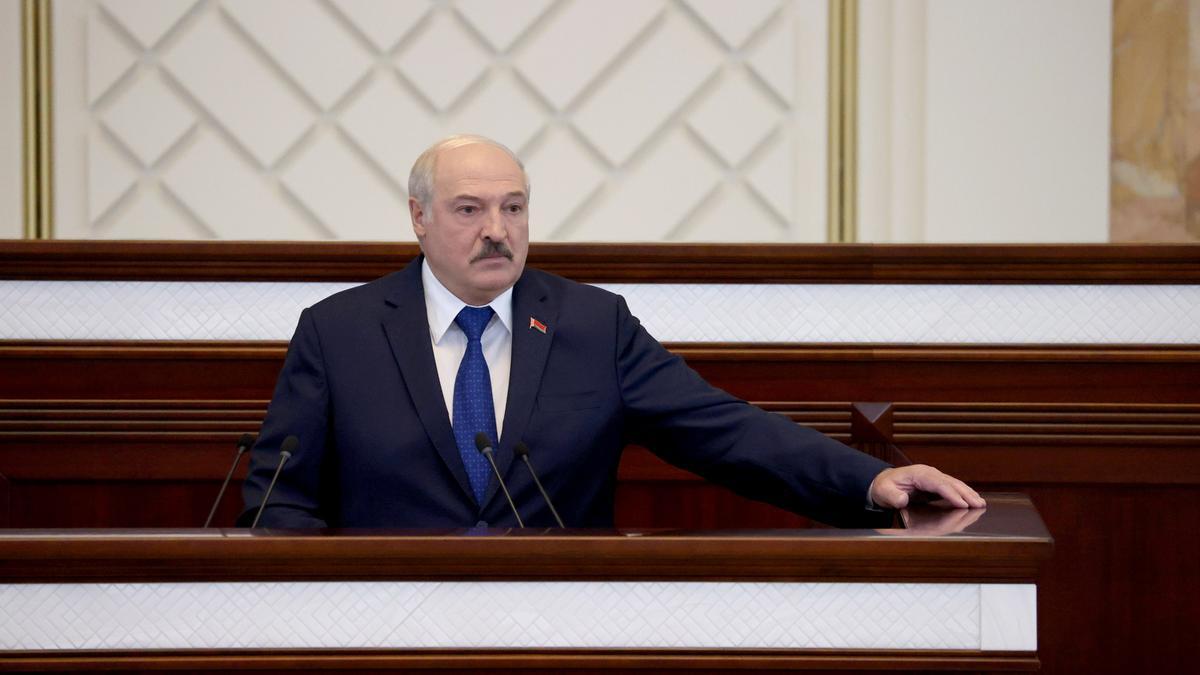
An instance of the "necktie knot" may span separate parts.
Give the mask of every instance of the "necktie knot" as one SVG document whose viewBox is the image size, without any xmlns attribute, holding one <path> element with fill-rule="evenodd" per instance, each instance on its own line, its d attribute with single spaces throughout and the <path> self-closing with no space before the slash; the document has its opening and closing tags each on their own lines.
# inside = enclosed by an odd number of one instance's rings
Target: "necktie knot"
<svg viewBox="0 0 1200 675">
<path fill-rule="evenodd" d="M 490 306 L 478 307 L 465 306 L 458 314 L 455 321 L 466 335 L 469 341 L 479 341 L 494 312 Z"/>
</svg>

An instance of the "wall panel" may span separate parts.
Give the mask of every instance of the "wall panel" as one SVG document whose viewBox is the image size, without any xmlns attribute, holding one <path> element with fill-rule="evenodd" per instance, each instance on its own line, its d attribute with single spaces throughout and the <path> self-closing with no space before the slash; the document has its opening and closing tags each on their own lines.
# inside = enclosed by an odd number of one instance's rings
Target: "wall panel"
<svg viewBox="0 0 1200 675">
<path fill-rule="evenodd" d="M 21 238 L 23 234 L 23 190 L 22 73 L 22 23 L 21 0 L 0 0 L 0 238 Z"/>
<path fill-rule="evenodd" d="M 406 207 L 407 171 L 420 151 L 444 134 L 470 132 L 493 136 L 522 154 L 535 187 L 531 214 L 534 239 L 580 241 L 819 241 L 824 239 L 826 10 L 825 0 L 774 0 L 752 3 L 646 0 L 607 2 L 531 0 L 519 3 L 407 0 L 375 4 L 337 0 L 189 0 L 147 3 L 124 0 L 80 0 L 53 3 L 56 40 L 57 237 L 79 239 L 413 240 Z"/>
<path fill-rule="evenodd" d="M 1112 6 L 1108 3 L 1074 0 L 990 2 L 975 0 L 892 0 L 862 4 L 860 47 L 859 241 L 911 242 L 1100 242 L 1108 240 Z"/>
</svg>

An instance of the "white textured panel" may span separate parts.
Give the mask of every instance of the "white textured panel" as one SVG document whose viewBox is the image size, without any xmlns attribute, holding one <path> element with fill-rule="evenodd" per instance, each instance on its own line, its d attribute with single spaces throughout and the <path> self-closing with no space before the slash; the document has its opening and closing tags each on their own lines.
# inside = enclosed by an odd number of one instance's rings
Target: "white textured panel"
<svg viewBox="0 0 1200 675">
<path fill-rule="evenodd" d="M 778 119 L 778 115 L 759 87 L 750 84 L 745 73 L 738 70 L 726 73 L 712 93 L 689 116 L 688 125 L 731 166 L 739 165 L 772 129 Z"/>
<path fill-rule="evenodd" d="M 251 340 L 285 340 L 291 337 L 302 309 L 354 284 L 322 283 L 291 284 L 285 283 L 124 282 L 0 282 L 0 339 L 76 339 L 190 340 L 203 339 Z"/>
<path fill-rule="evenodd" d="M 377 0 L 326 0 L 340 12 L 359 30 L 365 35 L 375 48 L 381 51 L 389 51 L 422 19 L 431 8 L 431 3 L 427 0 L 388 1 L 384 2 Z"/>
<path fill-rule="evenodd" d="M 728 240 L 716 216 L 766 204 L 774 213 L 739 230 L 746 240 L 818 240 L 824 237 L 825 0 L 790 0 L 748 5 L 655 0 L 493 2 L 485 0 L 304 0 L 145 2 L 80 0 L 54 3 L 56 233 L 66 238 L 160 237 L 354 239 L 384 230 L 359 225 L 391 220 L 391 200 L 404 193 L 409 168 L 419 152 L 443 134 L 469 132 L 492 135 L 521 153 L 536 172 L 532 227 L 543 238 L 574 240 Z M 233 199 L 264 209 L 240 218 L 254 227 L 229 227 L 213 217 L 225 207 L 200 207 L 162 180 L 182 163 L 193 178 L 224 185 L 230 172 L 250 181 Z M 327 132 L 350 145 L 339 157 L 347 175 L 385 178 L 356 181 L 353 194 L 328 195 L 321 180 L 299 183 L 295 176 L 314 169 L 309 158 L 323 154 Z M 128 192 L 128 175 L 105 176 L 119 158 L 89 154 L 112 133 L 146 163 Z M 645 187 L 686 178 L 691 171 L 705 180 L 690 202 L 664 207 L 662 195 Z M 180 109 L 151 113 L 153 106 L 182 106 L 192 121 L 190 132 L 132 141 L 178 121 Z M 724 176 L 730 189 L 712 200 L 707 172 L 734 161 Z M 332 217 L 322 204 L 355 201 L 354 217 Z M 145 105 L 135 105 L 148 82 L 160 89 Z M 124 126 L 113 132 L 100 122 L 119 115 Z M 216 138 L 228 152 L 214 153 L 203 135 Z M 754 195 L 741 192 L 741 180 L 752 180 Z M 598 211 L 622 216 L 619 222 L 593 216 Z M 666 222 L 652 220 L 661 211 L 672 217 Z M 661 153 L 683 147 L 675 159 Z M 679 166 L 703 160 L 680 174 Z M 710 79 L 720 70 L 729 81 Z"/>
<path fill-rule="evenodd" d="M 214 234 L 188 216 L 180 207 L 177 201 L 164 191 L 134 191 L 130 196 L 121 201 L 109 216 L 94 229 L 93 236 L 99 239 L 211 239 Z"/>
<path fill-rule="evenodd" d="M 726 0 L 687 0 L 687 4 L 700 16 L 713 32 L 717 35 L 731 48 L 737 48 L 779 8 L 779 0 L 739 0 L 733 3 Z"/>
<path fill-rule="evenodd" d="M 555 128 L 549 132 L 529 155 L 525 165 L 532 184 L 536 186 L 530 203 L 532 236 L 538 239 L 557 239 L 554 234 L 567 220 L 569 215 L 584 204 L 587 197 L 602 185 L 605 175 L 600 163 L 588 154 L 571 132 Z"/>
<path fill-rule="evenodd" d="M 706 200 L 690 219 L 689 234 L 696 239 L 711 242 L 739 242 L 751 239 L 758 241 L 783 241 L 786 237 L 786 231 L 763 203 L 743 186 L 735 184 L 725 184 Z"/>
<path fill-rule="evenodd" d="M 1037 640 L 1036 585 L 1025 585 L 983 584 L 980 588 L 981 649 L 1000 651 L 1037 651 Z"/>
<path fill-rule="evenodd" d="M 769 143 L 758 159 L 746 173 L 746 182 L 782 218 L 787 219 L 787 214 L 792 213 L 792 204 L 794 200 L 792 189 L 793 182 L 792 149 L 794 142 L 787 138 L 778 138 Z"/>
<path fill-rule="evenodd" d="M 88 14 L 87 41 L 87 90 L 88 101 L 93 104 L 137 62 L 138 54 L 126 42 L 115 35 L 112 29 L 107 26 L 98 13 Z"/>
<path fill-rule="evenodd" d="M 442 135 L 440 120 L 402 87 L 394 73 L 382 72 L 374 75 L 359 95 L 346 106 L 341 118 L 341 125 L 355 142 L 396 184 L 406 190 L 409 171 L 417 156 Z"/>
<path fill-rule="evenodd" d="M 163 57 L 163 62 L 169 70 L 213 117 L 224 128 L 265 167 L 272 166 L 311 124 L 311 114 L 305 102 L 276 76 L 257 54 L 213 12 L 201 17 Z"/>
<path fill-rule="evenodd" d="M 502 52 L 508 49 L 533 23 L 552 4 L 553 0 L 507 0 L 503 3 L 492 0 L 457 0 L 456 9 L 474 28 L 483 39 L 496 51 Z"/>
<path fill-rule="evenodd" d="M 621 52 L 630 42 L 662 9 L 662 0 L 609 0 L 605 2 L 571 2 L 554 16 L 543 30 L 519 50 L 514 63 L 531 84 L 557 109 L 565 109 Z"/>
<path fill-rule="evenodd" d="M 1200 286 L 906 285 L 604 285 L 608 289 L 628 297 L 630 307 L 655 337 L 663 341 L 808 342 L 982 343 L 1200 343 Z"/>
<path fill-rule="evenodd" d="M 0 107 L 0 238 L 20 238 L 23 233 L 23 215 L 22 148 L 23 144 L 21 98 L 22 67 L 21 22 L 21 0 L 0 0 L 0 101 L 4 102 Z"/>
<path fill-rule="evenodd" d="M 688 23 L 681 15 L 668 14 L 652 36 L 630 55 L 626 64 L 583 102 L 575 116 L 576 127 L 615 165 L 623 165 L 630 157 L 707 78 L 721 60 L 719 52 L 708 44 L 695 26 Z M 688 58 L 680 59 L 679 54 L 689 54 Z"/>
<path fill-rule="evenodd" d="M 720 175 L 714 161 L 683 137 L 682 132 L 674 131 L 662 142 L 653 154 L 627 175 L 620 192 L 587 210 L 580 218 L 580 230 L 559 235 L 580 240 L 620 241 L 633 239 L 665 239 L 714 186 Z"/>
<path fill-rule="evenodd" d="M 344 95 L 351 85 L 362 77 L 373 62 L 367 50 L 359 43 L 314 0 L 256 0 L 252 2 L 225 2 L 224 9 L 324 110 L 330 108 Z M 287 16 L 287 22 L 279 20 L 281 16 Z"/>
<path fill-rule="evenodd" d="M 979 586 L 975 584 L 909 584 L 674 582 L 306 582 L 0 585 L 0 650 L 272 648 L 569 648 L 980 649 Z"/>
<path fill-rule="evenodd" d="M 403 48 L 396 62 L 399 69 L 438 110 L 447 111 L 466 89 L 482 75 L 489 65 L 489 55 L 449 13 L 439 13 L 432 18 L 428 26 Z"/>
<path fill-rule="evenodd" d="M 164 35 L 179 22 L 191 7 L 196 4 L 196 0 L 101 0 L 101 4 L 109 14 L 146 48 L 154 47 Z"/>
<path fill-rule="evenodd" d="M 629 306 L 658 340 L 674 342 L 732 342 L 984 344 L 1200 344 L 1200 286 L 884 285 L 641 285 L 604 285 L 627 298 Z M 277 340 L 290 338 L 301 309 L 351 284 L 287 283 L 6 281 L 0 281 L 0 339 L 167 339 L 190 340 L 229 339 Z M 1086 318 L 1075 313 L 1081 304 L 1089 309 Z"/>
<path fill-rule="evenodd" d="M 485 136 L 498 140 L 516 151 L 524 147 L 546 122 L 542 108 L 534 103 L 510 73 L 497 73 L 476 88 L 444 127 L 448 135 L 455 130 L 470 129 Z"/>
<path fill-rule="evenodd" d="M 89 172 L 93 179 L 89 182 L 88 202 L 90 220 L 96 221 L 136 184 L 139 174 L 131 164 L 133 163 L 112 147 L 112 142 L 104 136 L 94 135 L 88 138 L 88 152 Z"/>
<path fill-rule="evenodd" d="M 752 47 L 746 57 L 746 63 L 774 90 L 781 100 L 790 104 L 793 99 L 795 86 L 794 65 L 795 53 L 793 37 L 787 28 L 787 22 L 774 22 L 764 32 L 765 36 Z"/>
<path fill-rule="evenodd" d="M 397 194 L 351 152 L 344 141 L 327 129 L 292 162 L 281 178 L 283 184 L 320 219 L 328 229 L 347 239 L 369 240 L 374 239 L 414 239 L 405 199 Z"/>
<path fill-rule="evenodd" d="M 160 77 L 152 76 L 139 79 L 129 90 L 125 91 L 101 117 L 103 123 L 146 167 L 151 166 L 194 125 L 195 119 L 190 110 L 178 100 L 178 96 L 163 83 Z"/>
<path fill-rule="evenodd" d="M 195 216 L 222 239 L 290 239 L 311 228 L 295 209 L 288 208 L 280 197 L 279 188 L 259 180 L 250 164 L 211 132 L 201 132 L 179 160 L 164 173 L 163 182 L 172 193 L 185 203 Z"/>
</svg>

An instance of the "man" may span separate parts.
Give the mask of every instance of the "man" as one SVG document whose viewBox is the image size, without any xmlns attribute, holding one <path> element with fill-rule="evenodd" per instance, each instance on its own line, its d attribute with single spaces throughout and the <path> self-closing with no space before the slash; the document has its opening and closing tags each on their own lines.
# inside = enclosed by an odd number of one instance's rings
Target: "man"
<svg viewBox="0 0 1200 675">
<path fill-rule="evenodd" d="M 474 440 L 485 434 L 519 513 L 527 525 L 553 526 L 552 514 L 524 466 L 514 466 L 514 446 L 525 442 L 567 527 L 611 527 L 616 474 L 622 448 L 629 443 L 642 444 L 672 462 L 743 494 L 833 523 L 852 522 L 870 507 L 899 508 L 917 491 L 937 493 L 954 507 L 982 507 L 984 501 L 967 485 L 928 466 L 893 467 L 713 388 L 650 336 L 617 295 L 527 268 L 529 185 L 522 163 L 509 149 L 483 137 L 457 136 L 435 144 L 415 162 L 410 179 L 410 215 L 423 255 L 399 272 L 331 297 L 303 311 L 265 420 L 245 489 L 246 510 L 238 522 L 251 521 L 275 469 L 282 440 L 295 434 L 300 444 L 281 474 L 260 524 L 277 527 L 455 527 L 516 525 L 516 519 Z"/>
</svg>

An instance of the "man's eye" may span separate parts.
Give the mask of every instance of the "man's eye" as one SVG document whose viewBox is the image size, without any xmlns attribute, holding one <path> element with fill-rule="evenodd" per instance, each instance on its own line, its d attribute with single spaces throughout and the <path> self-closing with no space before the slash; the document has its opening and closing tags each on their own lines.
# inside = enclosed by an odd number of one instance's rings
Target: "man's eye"
<svg viewBox="0 0 1200 675">
<path fill-rule="evenodd" d="M 523 212 L 523 205 L 517 204 L 513 204 L 508 207 L 508 212 L 515 214 Z"/>
<path fill-rule="evenodd" d="M 469 205 L 464 205 L 459 208 L 460 212 L 466 215 L 470 215 L 476 213 L 476 207 Z"/>
</svg>

